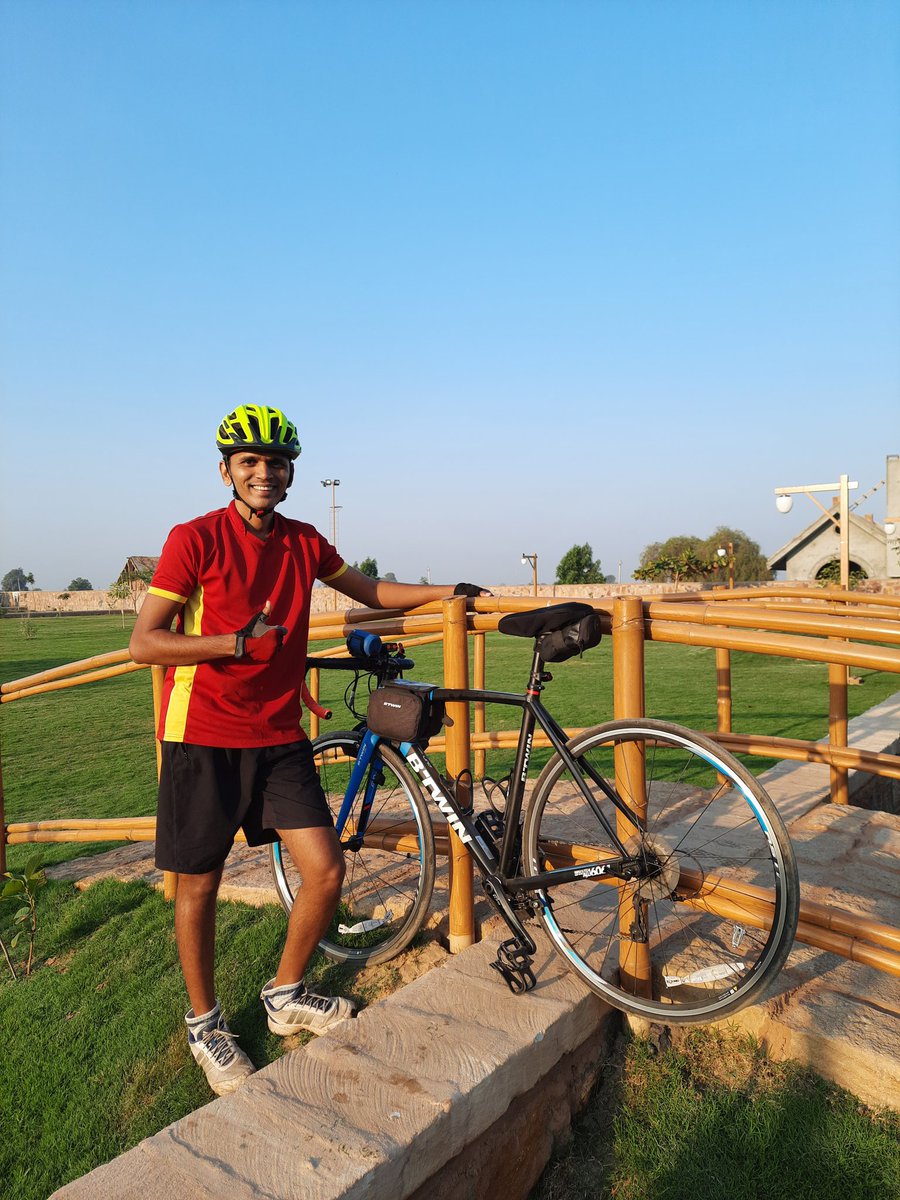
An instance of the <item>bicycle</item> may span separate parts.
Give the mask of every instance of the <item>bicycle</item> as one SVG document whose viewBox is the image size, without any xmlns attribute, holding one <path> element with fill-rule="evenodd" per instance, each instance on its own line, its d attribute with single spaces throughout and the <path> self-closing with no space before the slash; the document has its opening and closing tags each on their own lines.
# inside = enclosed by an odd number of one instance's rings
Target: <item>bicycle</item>
<svg viewBox="0 0 900 1200">
<path fill-rule="evenodd" d="M 399 644 L 383 644 L 375 635 L 354 631 L 348 640 L 353 658 L 310 658 L 315 667 L 355 672 L 344 699 L 360 723 L 352 730 L 324 734 L 313 742 L 317 763 L 348 867 L 341 902 L 320 948 L 333 960 L 358 964 L 386 962 L 409 944 L 427 917 L 435 876 L 435 836 L 426 795 L 469 849 L 487 897 L 511 931 L 493 964 L 514 992 L 525 992 L 536 984 L 531 968 L 536 946 L 524 922 L 536 917 L 557 952 L 590 989 L 621 1010 L 652 1020 L 683 1023 L 718 1020 L 761 997 L 788 957 L 798 920 L 799 886 L 793 850 L 782 819 L 758 782 L 743 765 L 709 738 L 679 726 L 652 719 L 616 720 L 568 738 L 539 698 L 552 677 L 545 667 L 590 645 L 579 634 L 598 617 L 587 604 L 563 604 L 501 617 L 500 632 L 536 639 L 525 694 L 416 685 L 399 678 L 414 665 Z M 484 780 L 487 808 L 478 813 L 457 798 L 458 782 L 441 777 L 424 748 L 449 701 L 478 701 L 522 708 L 514 766 L 504 780 Z M 354 706 L 361 676 L 376 684 L 371 696 L 395 695 L 402 708 L 407 693 L 425 697 L 427 719 L 408 738 L 389 737 L 372 729 Z M 276 888 L 288 912 L 299 880 L 285 848 L 277 842 L 269 849 Z M 536 726 L 545 733 L 554 752 L 525 797 Z"/>
</svg>

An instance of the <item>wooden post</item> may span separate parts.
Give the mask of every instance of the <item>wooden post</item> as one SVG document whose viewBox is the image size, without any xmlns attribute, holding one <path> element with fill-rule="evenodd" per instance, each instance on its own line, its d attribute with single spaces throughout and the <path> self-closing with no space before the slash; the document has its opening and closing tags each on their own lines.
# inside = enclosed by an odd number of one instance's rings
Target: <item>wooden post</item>
<svg viewBox="0 0 900 1200">
<path fill-rule="evenodd" d="M 486 659 L 485 632 L 479 631 L 474 634 L 474 660 L 473 664 L 474 674 L 474 688 L 485 690 Z M 477 702 L 474 706 L 474 733 L 484 733 L 486 728 L 485 721 L 485 703 Z M 474 775 L 476 779 L 484 779 L 486 764 L 486 752 L 483 748 L 474 752 Z"/>
<path fill-rule="evenodd" d="M 449 926 L 449 941 L 451 953 L 457 953 L 475 942 L 473 875 L 471 856 L 455 833 L 451 830 Z M 466 597 L 449 597 L 442 603 L 444 630 L 444 685 L 449 688 L 468 689 L 468 654 L 466 620 Z M 446 729 L 446 772 L 453 781 L 470 768 L 469 704 L 464 702 L 447 704 L 447 714 L 454 723 Z M 471 800 L 464 775 L 457 786 L 457 798 L 464 807 Z"/>
<path fill-rule="evenodd" d="M 842 664 L 829 664 L 829 742 L 831 747 L 848 747 L 848 668 Z M 846 805 L 849 801 L 848 770 L 844 767 L 831 766 L 830 772 L 831 799 L 833 803 Z"/>
<path fill-rule="evenodd" d="M 319 700 L 320 690 L 320 671 L 318 667 L 314 667 L 309 670 L 309 681 L 308 686 L 310 694 L 317 702 Z M 320 720 L 318 716 L 315 712 L 309 711 L 310 739 L 313 740 L 318 736 L 320 729 Z"/>
<path fill-rule="evenodd" d="M 612 621 L 614 705 L 614 718 L 619 719 L 643 717 L 645 710 L 643 605 L 639 597 L 616 598 Z M 646 928 L 647 906 L 643 901 L 643 913 L 634 902 L 634 890 L 622 887 L 619 920 L 619 969 L 621 985 L 634 994 L 649 997 L 651 993 L 651 965 L 648 944 L 637 939 L 638 928 Z M 646 817 L 645 763 L 643 745 L 635 743 L 616 748 L 615 756 L 616 789 L 629 802 L 640 820 Z M 635 832 L 632 823 L 617 814 L 617 833 L 623 841 Z"/>
<path fill-rule="evenodd" d="M 717 646 L 715 653 L 717 692 L 717 730 L 721 733 L 727 733 L 732 732 L 732 683 L 730 650 Z"/>
<path fill-rule="evenodd" d="M 163 690 L 166 668 L 159 665 L 151 665 L 151 673 L 154 721 L 154 729 L 158 732 Z M 177 888 L 177 873 L 169 871 L 163 871 L 163 895 L 165 900 L 170 901 L 174 900 Z M 157 736 L 156 745 L 157 777 L 160 775 L 162 758 L 161 744 Z"/>
<path fill-rule="evenodd" d="M 5 818 L 5 806 L 2 773 L 2 754 L 0 754 L 0 875 L 6 872 L 6 852 L 7 836 Z"/>
</svg>

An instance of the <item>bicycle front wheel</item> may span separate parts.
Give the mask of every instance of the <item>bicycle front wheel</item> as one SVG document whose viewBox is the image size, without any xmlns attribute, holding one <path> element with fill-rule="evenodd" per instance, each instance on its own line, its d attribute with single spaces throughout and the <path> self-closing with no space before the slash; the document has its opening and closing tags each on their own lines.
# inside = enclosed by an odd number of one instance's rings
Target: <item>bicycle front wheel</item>
<svg viewBox="0 0 900 1200">
<path fill-rule="evenodd" d="M 357 793 L 341 836 L 346 872 L 338 909 L 319 948 L 332 960 L 360 965 L 382 963 L 392 958 L 409 944 L 426 919 L 434 885 L 435 855 L 432 825 L 424 798 L 398 751 L 383 743 L 378 746 Z M 313 743 L 316 766 L 333 817 L 337 822 L 362 738 L 355 732 L 338 732 L 318 737 Z M 270 846 L 270 861 L 277 891 L 288 913 L 303 879 L 284 845 L 278 841 Z M 373 799 L 363 835 L 359 834 L 362 806 L 367 787 Z"/>
<path fill-rule="evenodd" d="M 781 817 L 757 781 L 739 762 L 710 739 L 675 725 L 649 720 L 618 721 L 586 731 L 568 744 L 591 798 L 590 803 L 556 755 L 538 779 L 524 826 L 524 855 L 529 874 L 584 863 L 585 876 L 538 893 L 540 921 L 567 963 L 592 989 L 617 1008 L 660 1022 L 715 1021 L 760 997 L 787 958 L 797 925 L 799 890 L 794 853 Z M 598 814 L 602 813 L 630 855 L 641 862 L 634 879 L 625 880 L 602 876 L 588 865 L 617 854 Z M 620 814 L 598 782 L 601 778 L 618 797 L 632 817 Z"/>
</svg>

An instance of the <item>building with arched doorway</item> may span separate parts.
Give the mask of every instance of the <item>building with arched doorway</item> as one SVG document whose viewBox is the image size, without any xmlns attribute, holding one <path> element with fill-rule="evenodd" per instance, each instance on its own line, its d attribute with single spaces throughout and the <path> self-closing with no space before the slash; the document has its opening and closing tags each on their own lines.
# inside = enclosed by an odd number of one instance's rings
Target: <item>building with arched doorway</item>
<svg viewBox="0 0 900 1200">
<path fill-rule="evenodd" d="M 849 512 L 849 554 L 851 575 L 856 569 L 872 580 L 900 578 L 900 454 L 887 457 L 885 484 L 886 488 L 886 519 L 882 526 L 870 516 L 859 516 Z M 840 535 L 837 521 L 839 500 L 835 496 L 829 513 L 824 513 L 767 559 L 767 566 L 774 571 L 784 571 L 790 581 L 814 582 L 824 567 L 840 556 Z"/>
</svg>

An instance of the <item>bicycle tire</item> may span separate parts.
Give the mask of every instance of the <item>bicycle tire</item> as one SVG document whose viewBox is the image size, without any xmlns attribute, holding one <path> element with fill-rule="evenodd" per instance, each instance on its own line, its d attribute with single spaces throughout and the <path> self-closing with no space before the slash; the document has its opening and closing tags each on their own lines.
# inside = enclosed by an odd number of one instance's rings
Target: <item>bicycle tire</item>
<svg viewBox="0 0 900 1200">
<path fill-rule="evenodd" d="M 643 855 L 648 871 L 636 880 L 585 878 L 537 893 L 539 919 L 558 952 L 593 991 L 618 1008 L 659 1023 L 715 1022 L 760 998 L 780 970 L 791 948 L 799 914 L 799 886 L 794 854 L 784 823 L 760 784 L 740 762 L 707 737 L 666 722 L 638 719 L 612 722 L 584 732 L 567 743 L 581 770 L 588 764 L 613 784 L 619 759 L 618 796 L 627 802 L 639 794 L 642 773 L 647 801 L 646 819 L 631 825 L 616 816 L 614 805 L 590 777 L 584 776 L 595 801 L 621 838 L 630 834 L 629 852 Z M 528 873 L 603 857 L 598 845 L 614 855 L 607 832 L 556 754 L 540 774 L 527 812 L 523 834 L 523 852 Z M 771 905 L 766 906 L 757 889 L 771 893 Z"/>
<path fill-rule="evenodd" d="M 355 817 L 363 798 L 358 794 L 342 840 L 346 872 L 337 912 L 319 946 L 330 959 L 360 966 L 385 962 L 399 954 L 413 939 L 427 917 L 434 884 L 435 854 L 432 824 L 424 797 L 401 755 L 390 746 L 380 742 L 370 770 L 379 769 L 382 777 L 370 811 L 370 829 L 375 830 L 361 846 L 354 842 Z M 349 781 L 350 770 L 362 740 L 357 732 L 336 732 L 323 735 L 312 742 L 316 765 L 333 818 L 337 819 Z M 302 880 L 285 846 L 279 841 L 269 847 L 270 864 L 279 898 L 288 914 Z M 397 847 L 389 848 L 402 831 L 404 841 Z M 374 845 L 375 837 L 382 839 L 382 846 Z"/>
</svg>

